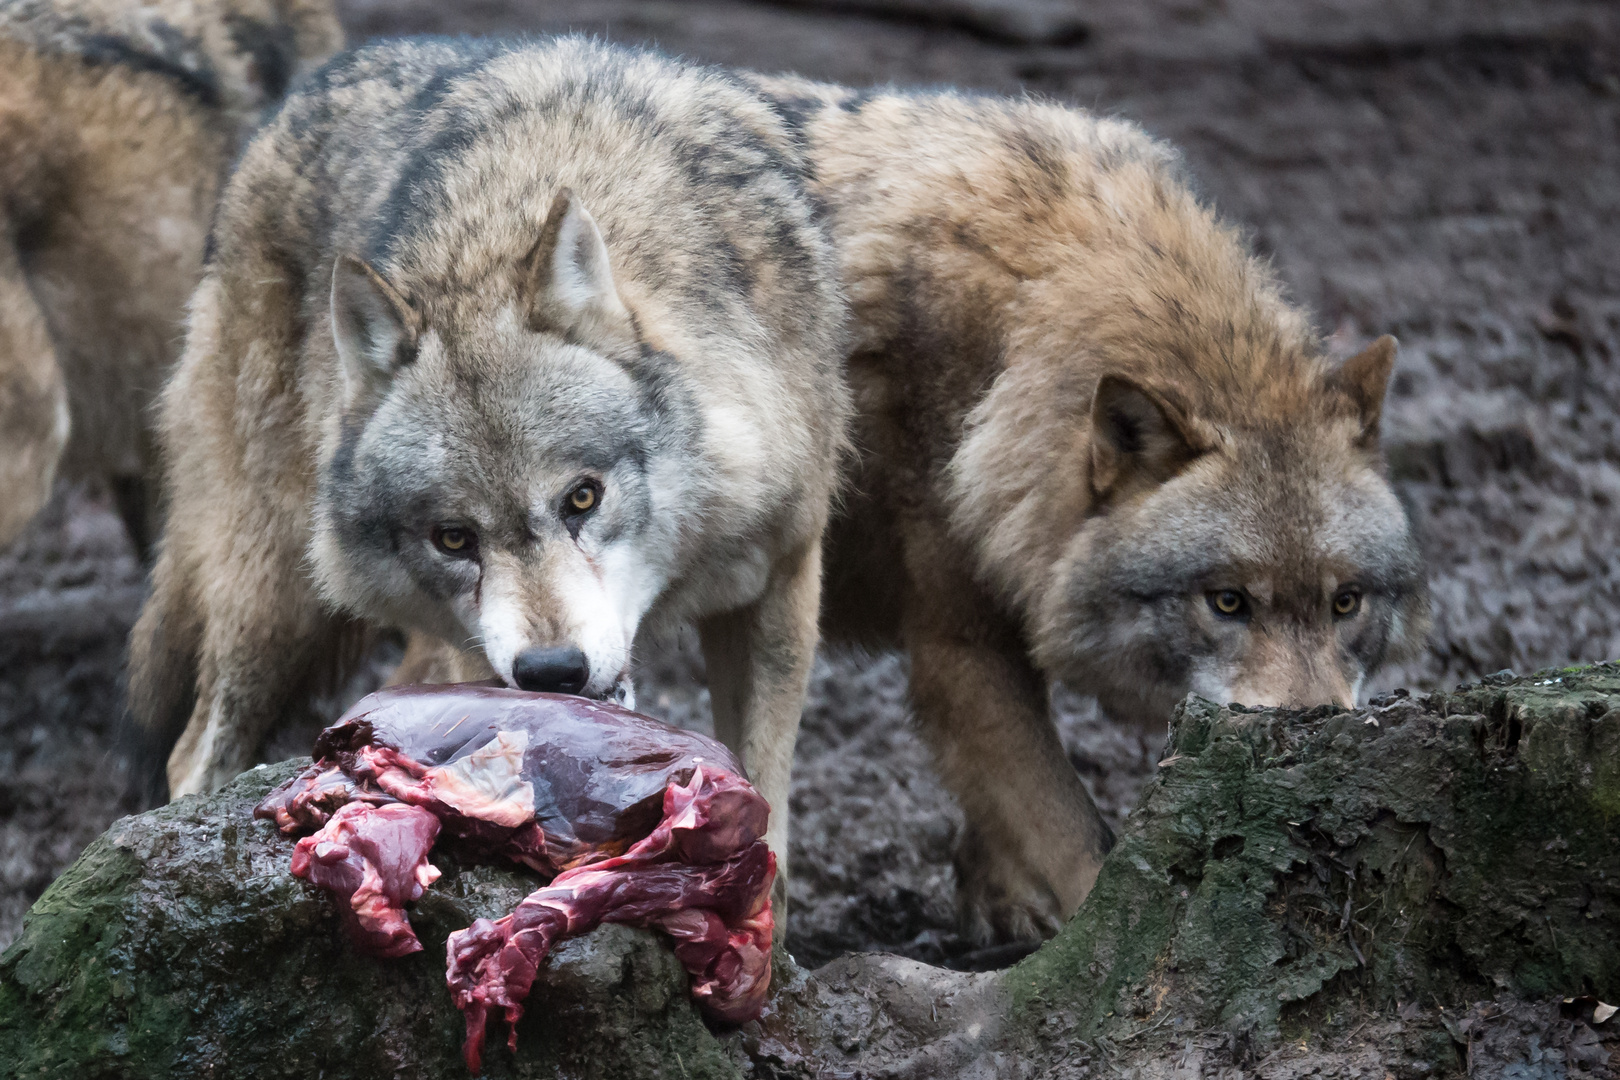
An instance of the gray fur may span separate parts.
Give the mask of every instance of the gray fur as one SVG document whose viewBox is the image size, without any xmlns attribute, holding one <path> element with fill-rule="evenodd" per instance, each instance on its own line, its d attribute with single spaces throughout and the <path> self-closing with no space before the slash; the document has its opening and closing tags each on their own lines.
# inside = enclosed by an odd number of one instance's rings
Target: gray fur
<svg viewBox="0 0 1620 1080">
<path fill-rule="evenodd" d="M 417 40 L 383 43 L 344 55 L 317 74 L 250 146 L 222 204 L 212 263 L 195 300 L 185 357 L 163 400 L 163 428 L 174 493 L 152 599 L 134 635 L 132 698 L 196 673 L 196 687 L 168 773 L 176 793 L 216 786 L 244 766 L 281 707 L 302 692 L 347 619 L 434 635 L 465 651 L 450 674 L 513 676 L 517 650 L 577 646 L 590 658 L 589 695 L 624 694 L 633 637 L 699 621 L 716 686 L 717 721 L 773 804 L 772 845 L 784 854 L 787 768 L 815 639 L 820 544 L 849 412 L 840 369 L 845 317 L 832 249 L 804 187 L 804 164 L 789 132 L 761 98 L 725 75 L 570 37 L 550 42 Z M 160 738 L 177 711 L 157 693 L 144 720 Z M 200 629 L 181 642 L 174 611 L 197 597 Z M 587 514 L 569 510 L 570 494 L 594 483 L 598 496 Z"/>
<path fill-rule="evenodd" d="M 1041 657 L 1052 672 L 1095 694 L 1111 715 L 1132 720 L 1164 716 L 1190 690 L 1210 694 L 1240 672 L 1253 634 L 1293 642 L 1292 654 L 1307 654 L 1312 641 L 1336 652 L 1352 686 L 1383 665 L 1390 654 L 1409 655 L 1427 623 L 1428 596 L 1423 563 L 1404 516 L 1389 489 L 1372 470 L 1346 476 L 1341 462 L 1328 460 L 1311 432 L 1281 428 L 1230 444 L 1230 461 L 1195 464 L 1137 505 L 1094 518 L 1076 535 L 1055 581 Z M 1206 601 L 1210 592 L 1258 581 L 1274 590 L 1245 621 L 1217 618 Z M 1329 608 L 1333 585 L 1359 586 L 1364 602 L 1354 618 L 1334 620 Z"/>
</svg>

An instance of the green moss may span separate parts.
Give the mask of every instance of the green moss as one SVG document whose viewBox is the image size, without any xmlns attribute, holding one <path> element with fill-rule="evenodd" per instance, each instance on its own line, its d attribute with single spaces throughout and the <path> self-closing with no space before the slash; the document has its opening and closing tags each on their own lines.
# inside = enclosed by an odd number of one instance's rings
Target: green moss
<svg viewBox="0 0 1620 1080">
<path fill-rule="evenodd" d="M 1292 1003 L 1327 1004 L 1351 994 L 1360 1001 L 1460 1000 L 1501 989 L 1528 995 L 1620 992 L 1620 942 L 1611 915 L 1620 905 L 1620 668 L 1607 664 L 1485 683 L 1354 713 L 1332 709 L 1251 711 L 1190 701 L 1178 711 L 1168 760 L 1146 792 L 1086 903 L 1060 936 L 1007 975 L 1014 1028 L 1033 1033 L 1050 1007 L 1074 1011 L 1080 1039 L 1127 1027 L 1126 1011 L 1175 1007 L 1195 1023 L 1244 1031 L 1269 1044 L 1281 1037 L 1281 1011 Z"/>
</svg>

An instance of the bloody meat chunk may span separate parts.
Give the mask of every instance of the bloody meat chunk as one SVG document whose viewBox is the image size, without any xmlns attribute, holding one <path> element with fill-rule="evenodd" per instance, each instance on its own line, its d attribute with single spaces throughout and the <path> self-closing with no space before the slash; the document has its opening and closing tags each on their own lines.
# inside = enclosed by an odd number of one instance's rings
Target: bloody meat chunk
<svg viewBox="0 0 1620 1080">
<path fill-rule="evenodd" d="M 468 1023 L 464 1056 L 477 1072 L 490 1010 L 503 1011 L 515 1050 L 517 1021 L 540 964 L 556 942 L 610 921 L 657 928 L 672 937 L 701 1008 L 716 1019 L 740 1023 L 759 1015 L 769 985 L 774 859 L 762 838 L 769 809 L 722 744 L 610 704 L 574 697 L 471 685 L 397 688 L 370 695 L 318 737 L 312 766 L 267 796 L 254 815 L 274 820 L 284 833 L 308 833 L 295 846 L 291 872 L 338 896 L 351 939 L 369 953 L 392 958 L 422 949 L 403 912 L 439 875 L 426 857 L 436 842 L 464 861 L 513 861 L 549 879 L 503 919 L 478 921 L 449 939 L 447 982 Z"/>
<path fill-rule="evenodd" d="M 440 874 L 426 859 L 439 830 L 439 820 L 422 808 L 401 804 L 374 806 L 360 801 L 340 807 L 319 834 L 300 841 L 293 854 L 291 872 L 348 900 L 340 908 L 352 938 L 366 951 L 391 959 L 423 949 L 404 916 L 403 904 L 418 897 Z"/>
</svg>

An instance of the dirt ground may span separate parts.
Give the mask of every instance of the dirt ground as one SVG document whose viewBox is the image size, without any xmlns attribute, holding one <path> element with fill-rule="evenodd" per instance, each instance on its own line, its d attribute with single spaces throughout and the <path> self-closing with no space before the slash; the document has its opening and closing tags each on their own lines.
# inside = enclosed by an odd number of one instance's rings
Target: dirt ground
<svg viewBox="0 0 1620 1080">
<path fill-rule="evenodd" d="M 1620 367 L 1620 12 L 1609 3 L 1534 0 L 1099 0 L 1080 6 L 1087 30 L 1058 46 L 1021 45 L 967 28 L 769 3 L 479 0 L 348 0 L 341 6 L 353 41 L 380 34 L 584 30 L 709 61 L 799 72 L 852 83 L 955 84 L 996 92 L 1033 92 L 1131 118 L 1182 147 L 1206 195 L 1248 228 L 1343 355 L 1384 331 L 1402 339 L 1385 435 L 1401 490 L 1424 539 L 1437 608 L 1429 654 L 1373 686 L 1444 684 L 1491 671 L 1620 655 Z M 0 946 L 14 937 L 22 913 L 81 847 L 119 813 L 121 759 L 111 738 L 119 707 L 123 639 L 141 601 L 141 573 L 104 495 L 67 484 L 34 529 L 0 559 Z M 906 720 L 903 657 L 828 657 L 818 666 L 797 757 L 790 950 L 811 966 L 847 950 L 882 949 L 968 966 L 1006 958 L 970 954 L 952 929 L 950 850 L 960 821 Z M 1111 822 L 1119 824 L 1154 765 L 1162 733 L 1121 730 L 1099 717 L 1084 696 L 1059 688 L 1054 697 L 1067 748 Z M 648 710 L 700 727 L 708 723 L 700 660 L 683 640 L 648 658 L 638 697 Z M 280 738 L 270 757 L 307 747 L 307 727 Z"/>
</svg>

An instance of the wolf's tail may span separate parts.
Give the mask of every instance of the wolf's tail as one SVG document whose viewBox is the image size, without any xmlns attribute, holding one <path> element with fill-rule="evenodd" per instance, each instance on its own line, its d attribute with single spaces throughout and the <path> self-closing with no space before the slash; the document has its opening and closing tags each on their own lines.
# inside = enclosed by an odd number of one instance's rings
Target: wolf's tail
<svg viewBox="0 0 1620 1080">
<path fill-rule="evenodd" d="M 168 756 L 188 723 L 197 699 L 198 658 L 203 625 L 186 576 L 173 553 L 164 547 L 153 570 L 150 595 L 133 630 L 130 643 L 128 704 L 122 741 L 130 767 L 131 791 L 144 807 L 165 803 L 169 796 L 166 768 Z"/>
</svg>

